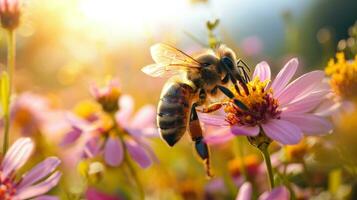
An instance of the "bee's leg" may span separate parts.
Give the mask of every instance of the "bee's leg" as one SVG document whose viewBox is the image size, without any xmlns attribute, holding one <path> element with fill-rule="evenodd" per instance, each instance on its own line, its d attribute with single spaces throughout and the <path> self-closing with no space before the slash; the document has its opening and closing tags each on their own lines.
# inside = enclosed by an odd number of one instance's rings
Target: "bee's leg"
<svg viewBox="0 0 357 200">
<path fill-rule="evenodd" d="M 248 66 L 242 59 L 238 59 L 237 63 L 237 67 L 238 65 L 239 67 L 241 62 L 245 68 L 250 72 L 250 68 Z"/>
<path fill-rule="evenodd" d="M 217 85 L 218 89 L 228 97 L 233 100 L 233 103 L 237 106 L 243 110 L 248 110 L 248 107 L 243 103 L 234 97 L 234 94 L 227 88 L 223 86 L 218 85 L 218 87 Z"/>
<path fill-rule="evenodd" d="M 238 68 L 240 68 L 243 73 L 245 81 L 246 82 L 250 81 L 250 79 L 248 73 L 246 71 L 247 68 L 248 72 L 250 72 L 250 68 L 248 66 L 242 59 L 238 59 L 237 64 Z M 243 63 L 242 64 L 242 65 L 239 64 Z"/>
<path fill-rule="evenodd" d="M 210 171 L 210 159 L 208 145 L 204 142 L 203 137 L 203 135 L 198 116 L 196 110 L 197 103 L 194 103 L 191 109 L 189 127 L 190 136 L 195 143 L 195 150 L 200 158 L 202 159 L 205 165 L 206 171 L 207 176 L 211 177 L 212 175 Z"/>
<path fill-rule="evenodd" d="M 202 111 L 201 109 L 200 112 L 205 113 L 209 113 L 219 110 L 223 105 L 223 103 L 219 102 L 215 103 L 213 103 L 203 108 L 202 107 Z"/>
<path fill-rule="evenodd" d="M 228 74 L 226 75 L 225 76 L 222 80 L 222 82 L 221 80 L 222 84 L 224 84 L 228 83 L 229 79 L 229 75 Z"/>
<path fill-rule="evenodd" d="M 246 94 L 249 94 L 249 91 L 247 86 L 246 85 L 246 81 L 244 77 L 239 73 L 233 73 L 233 72 L 230 67 L 231 65 L 232 67 L 232 61 L 229 59 L 225 59 L 221 62 L 223 62 L 223 65 L 228 73 L 227 74 L 229 77 L 234 86 L 236 91 L 241 95 L 239 88 L 237 84 L 237 80 L 243 88 Z"/>
</svg>

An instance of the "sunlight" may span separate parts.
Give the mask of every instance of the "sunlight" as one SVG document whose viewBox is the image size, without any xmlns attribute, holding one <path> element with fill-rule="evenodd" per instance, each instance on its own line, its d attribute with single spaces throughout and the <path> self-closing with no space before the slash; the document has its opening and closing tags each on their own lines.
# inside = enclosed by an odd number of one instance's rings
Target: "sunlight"
<svg viewBox="0 0 357 200">
<path fill-rule="evenodd" d="M 79 3 L 78 8 L 87 20 L 91 21 L 91 25 L 96 27 L 96 29 L 100 29 L 105 32 L 112 34 L 128 37 L 141 36 L 146 33 L 148 29 L 151 29 L 167 22 L 174 22 L 181 15 L 178 11 L 184 9 L 186 2 L 184 1 L 149 0 L 151 1 L 139 0 L 102 0 L 99 4 L 97 0 L 81 0 Z"/>
</svg>

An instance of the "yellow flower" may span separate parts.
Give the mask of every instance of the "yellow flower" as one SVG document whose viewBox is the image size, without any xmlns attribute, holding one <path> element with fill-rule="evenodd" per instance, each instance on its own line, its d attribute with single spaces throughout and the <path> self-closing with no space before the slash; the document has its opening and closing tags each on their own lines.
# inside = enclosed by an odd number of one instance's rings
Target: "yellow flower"
<svg viewBox="0 0 357 200">
<path fill-rule="evenodd" d="M 354 60 L 346 60 L 344 54 L 342 53 L 337 53 L 336 56 L 337 60 L 332 59 L 329 61 L 325 71 L 326 74 L 331 77 L 330 82 L 330 84 L 335 93 L 339 96 L 345 99 L 351 100 L 356 99 L 357 95 L 357 55 L 356 55 Z"/>
</svg>

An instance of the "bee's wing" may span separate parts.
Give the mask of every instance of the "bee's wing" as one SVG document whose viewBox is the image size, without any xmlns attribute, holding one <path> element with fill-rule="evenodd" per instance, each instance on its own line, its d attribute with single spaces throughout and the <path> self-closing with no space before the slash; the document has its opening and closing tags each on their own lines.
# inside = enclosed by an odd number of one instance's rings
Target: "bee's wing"
<svg viewBox="0 0 357 200">
<path fill-rule="evenodd" d="M 196 70 L 201 67 L 200 63 L 190 56 L 178 49 L 169 45 L 160 43 L 151 47 L 151 53 L 152 57 L 156 64 L 149 65 L 141 69 L 143 72 L 151 76 L 156 77 L 170 76 L 184 72 L 190 70 Z"/>
<path fill-rule="evenodd" d="M 147 66 L 146 66 L 141 69 L 144 73 L 149 75 L 153 77 L 169 77 L 180 73 L 184 71 L 183 70 L 175 69 L 176 70 L 168 69 L 167 68 L 167 67 L 163 65 L 157 64 L 152 64 Z"/>
</svg>

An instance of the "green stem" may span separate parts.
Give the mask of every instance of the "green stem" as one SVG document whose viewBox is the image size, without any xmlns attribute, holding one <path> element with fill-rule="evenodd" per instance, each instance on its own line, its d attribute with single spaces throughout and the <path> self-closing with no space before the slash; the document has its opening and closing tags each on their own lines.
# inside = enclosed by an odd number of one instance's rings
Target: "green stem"
<svg viewBox="0 0 357 200">
<path fill-rule="evenodd" d="M 128 152 L 125 146 L 124 140 L 121 133 L 120 134 L 120 129 L 116 121 L 114 114 L 111 114 L 111 117 L 114 123 L 114 128 L 117 133 L 121 143 L 124 148 L 124 161 L 127 165 L 129 169 L 131 175 L 139 191 L 140 197 L 140 199 L 144 200 L 145 198 L 145 194 L 144 189 L 136 172 L 135 168 L 132 163 L 128 155 Z"/>
<path fill-rule="evenodd" d="M 140 199 L 144 200 L 145 199 L 145 195 L 143 187 L 135 170 L 134 166 L 133 166 L 131 161 L 128 159 L 126 159 L 126 163 L 128 166 L 130 172 L 138 188 L 140 196 Z"/>
<path fill-rule="evenodd" d="M 260 149 L 263 155 L 266 165 L 268 173 L 268 177 L 270 184 L 270 189 L 273 189 L 274 187 L 274 182 L 273 169 L 271 164 L 270 155 L 268 149 L 268 145 L 263 145 Z"/>
<path fill-rule="evenodd" d="M 8 33 L 7 47 L 8 47 L 7 61 L 7 65 L 6 70 L 8 74 L 9 78 L 9 82 L 8 86 L 9 86 L 8 90 L 7 103 L 6 108 L 2 108 L 4 109 L 4 128 L 3 149 L 3 156 L 7 152 L 9 144 L 9 140 L 10 120 L 10 111 L 11 97 L 12 83 L 13 73 L 15 66 L 15 52 L 16 46 L 15 33 L 13 30 L 9 30 Z"/>
</svg>

